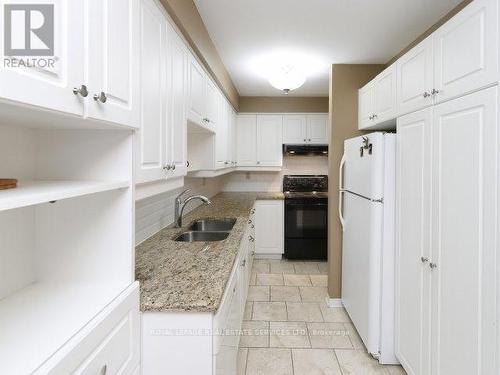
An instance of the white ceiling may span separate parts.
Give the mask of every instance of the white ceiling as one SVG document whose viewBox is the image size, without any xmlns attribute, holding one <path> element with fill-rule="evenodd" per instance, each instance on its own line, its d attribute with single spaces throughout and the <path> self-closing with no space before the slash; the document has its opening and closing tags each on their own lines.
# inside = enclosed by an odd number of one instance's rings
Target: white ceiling
<svg viewBox="0 0 500 375">
<path fill-rule="evenodd" d="M 267 96 L 284 95 L 279 91 L 274 89 L 255 67 L 255 60 L 280 51 L 291 51 L 320 62 L 317 71 L 309 76 L 305 85 L 289 94 L 296 96 L 328 96 L 329 65 L 336 63 L 385 63 L 462 1 L 460 0 L 194 0 L 222 59 L 228 70 L 241 96 Z"/>
</svg>

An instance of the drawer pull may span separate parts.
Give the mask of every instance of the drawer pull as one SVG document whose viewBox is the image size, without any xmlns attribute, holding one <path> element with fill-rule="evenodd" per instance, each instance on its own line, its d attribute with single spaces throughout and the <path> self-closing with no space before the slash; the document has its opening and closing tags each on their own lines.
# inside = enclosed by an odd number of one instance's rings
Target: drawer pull
<svg viewBox="0 0 500 375">
<path fill-rule="evenodd" d="M 249 241 L 254 242 L 255 240 L 253 236 L 249 236 Z"/>
<path fill-rule="evenodd" d="M 101 370 L 100 374 L 102 375 L 106 375 L 107 373 L 107 365 L 104 365 Z"/>
<path fill-rule="evenodd" d="M 248 221 L 248 224 L 252 224 L 252 220 L 250 218 Z"/>
<path fill-rule="evenodd" d="M 251 224 L 251 228 L 254 229 L 255 227 L 255 225 L 253 224 Z"/>
<path fill-rule="evenodd" d="M 246 259 L 245 259 L 241 262 L 241 266 L 244 267 L 246 266 Z"/>
</svg>

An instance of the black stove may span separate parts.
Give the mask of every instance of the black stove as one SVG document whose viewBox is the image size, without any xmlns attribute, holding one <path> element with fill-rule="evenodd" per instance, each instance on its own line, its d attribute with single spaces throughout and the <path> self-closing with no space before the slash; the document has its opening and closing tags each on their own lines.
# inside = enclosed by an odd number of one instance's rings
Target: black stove
<svg viewBox="0 0 500 375">
<path fill-rule="evenodd" d="M 328 204 L 328 176 L 324 175 L 285 175 L 283 181 L 283 189 L 285 197 L 285 258 L 290 259 L 317 260 L 323 260 L 327 259 Z"/>
</svg>

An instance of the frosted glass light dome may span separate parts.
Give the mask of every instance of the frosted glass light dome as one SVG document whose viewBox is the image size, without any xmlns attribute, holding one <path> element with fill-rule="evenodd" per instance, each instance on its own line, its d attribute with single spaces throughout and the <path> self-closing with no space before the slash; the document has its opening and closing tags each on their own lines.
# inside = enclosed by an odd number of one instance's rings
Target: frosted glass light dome
<svg viewBox="0 0 500 375">
<path fill-rule="evenodd" d="M 297 69 L 290 65 L 288 65 L 281 68 L 274 73 L 269 79 L 269 83 L 274 87 L 285 92 L 287 94 L 291 91 L 296 89 L 300 87 L 305 83 L 306 79 L 305 75 Z"/>
</svg>

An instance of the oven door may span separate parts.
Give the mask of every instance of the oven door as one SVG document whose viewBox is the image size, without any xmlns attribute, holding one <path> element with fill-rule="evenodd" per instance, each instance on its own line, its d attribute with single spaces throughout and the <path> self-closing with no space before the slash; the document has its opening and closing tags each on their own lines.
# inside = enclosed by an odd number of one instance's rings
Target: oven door
<svg viewBox="0 0 500 375">
<path fill-rule="evenodd" d="M 300 200 L 295 200 L 291 199 L 285 201 L 285 238 L 322 238 L 326 237 L 327 225 L 328 207 L 327 202 L 318 199 Z"/>
</svg>

